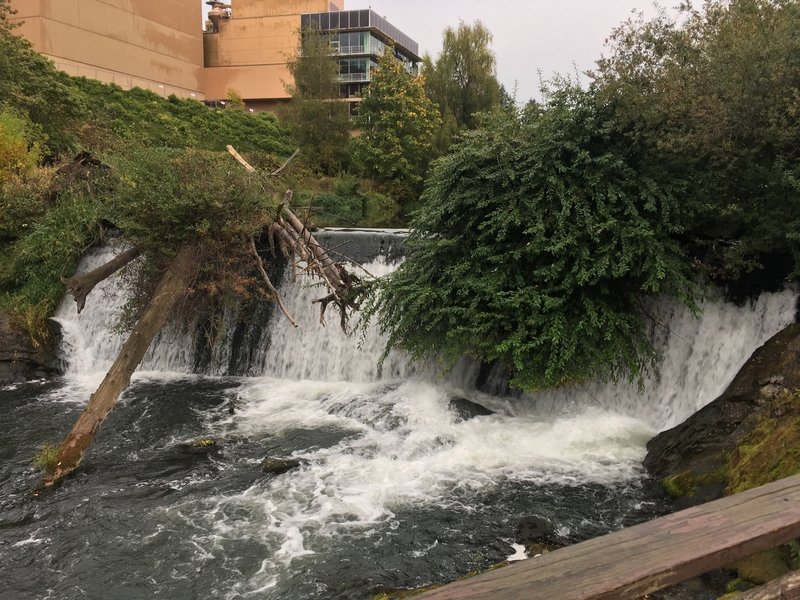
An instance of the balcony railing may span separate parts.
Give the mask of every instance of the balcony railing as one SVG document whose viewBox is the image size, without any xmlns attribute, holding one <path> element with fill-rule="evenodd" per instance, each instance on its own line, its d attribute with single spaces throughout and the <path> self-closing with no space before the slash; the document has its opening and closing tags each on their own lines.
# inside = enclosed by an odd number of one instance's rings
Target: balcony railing
<svg viewBox="0 0 800 600">
<path fill-rule="evenodd" d="M 369 46 L 365 45 L 356 45 L 354 46 L 341 46 L 336 50 L 336 54 L 341 55 L 350 55 L 369 54 Z"/>
<path fill-rule="evenodd" d="M 338 80 L 340 82 L 346 83 L 351 82 L 363 82 L 370 81 L 370 74 L 366 73 L 353 73 L 349 74 L 340 74 Z"/>
</svg>

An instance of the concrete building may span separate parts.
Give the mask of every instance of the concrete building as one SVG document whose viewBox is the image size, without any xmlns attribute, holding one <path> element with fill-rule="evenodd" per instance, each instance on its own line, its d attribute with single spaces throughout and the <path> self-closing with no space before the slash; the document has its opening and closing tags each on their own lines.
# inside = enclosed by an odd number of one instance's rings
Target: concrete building
<svg viewBox="0 0 800 600">
<path fill-rule="evenodd" d="M 291 83 L 292 79 L 287 67 L 287 61 L 294 56 L 299 45 L 299 37 L 301 14 L 322 11 L 337 11 L 343 9 L 343 0 L 231 0 L 230 12 L 213 27 L 207 27 L 205 37 L 206 97 L 212 100 L 224 99 L 228 88 L 235 88 L 247 102 L 248 106 L 258 109 L 270 108 L 274 103 L 290 99 L 285 87 L 287 82 Z"/>
<path fill-rule="evenodd" d="M 12 0 L 16 21 L 23 22 L 17 32 L 29 39 L 37 50 L 54 61 L 57 67 L 73 75 L 80 75 L 119 85 L 124 89 L 139 86 L 164 96 L 192 97 L 209 102 L 224 101 L 228 89 L 235 88 L 251 108 L 264 111 L 290 99 L 286 86 L 292 82 L 286 62 L 298 52 L 301 28 L 313 28 L 328 33 L 339 58 L 342 97 L 357 103 L 363 87 L 369 83 L 371 69 L 389 41 L 395 42 L 395 54 L 414 72 L 419 59 L 417 43 L 371 10 L 344 10 L 344 0 L 231 0 L 230 5 L 213 0 L 207 2 L 212 8 L 205 31 L 201 29 L 203 0 Z"/>
<path fill-rule="evenodd" d="M 202 6 L 199 0 L 12 0 L 12 6 L 17 12 L 13 20 L 22 23 L 15 32 L 29 39 L 37 50 L 52 60 L 58 68 L 72 75 L 83 76 L 118 85 L 125 90 L 135 86 L 151 90 L 159 95 L 204 98 L 203 35 L 200 26 L 202 22 Z"/>
</svg>

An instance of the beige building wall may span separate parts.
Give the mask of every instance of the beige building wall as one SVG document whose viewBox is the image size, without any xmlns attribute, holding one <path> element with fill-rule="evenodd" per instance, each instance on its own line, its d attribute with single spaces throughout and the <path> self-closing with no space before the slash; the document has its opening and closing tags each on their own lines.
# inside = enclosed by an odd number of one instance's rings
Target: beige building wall
<svg viewBox="0 0 800 600">
<path fill-rule="evenodd" d="M 36 50 L 53 60 L 57 67 L 68 73 L 117 84 L 124 89 L 139 86 L 164 96 L 172 94 L 200 99 L 204 97 L 203 43 L 201 26 L 202 8 L 200 0 L 11 0 L 11 6 L 17 10 L 14 20 L 24 22 L 15 32 L 31 40 Z"/>
<path fill-rule="evenodd" d="M 344 0 L 231 0 L 232 19 L 220 21 L 219 33 L 207 33 L 205 37 L 206 97 L 210 99 L 225 99 L 227 88 L 234 88 L 248 101 L 265 100 L 284 100 L 290 97 L 284 86 L 293 82 L 286 63 L 295 53 L 299 45 L 300 15 L 304 13 L 324 12 L 344 9 Z"/>
</svg>

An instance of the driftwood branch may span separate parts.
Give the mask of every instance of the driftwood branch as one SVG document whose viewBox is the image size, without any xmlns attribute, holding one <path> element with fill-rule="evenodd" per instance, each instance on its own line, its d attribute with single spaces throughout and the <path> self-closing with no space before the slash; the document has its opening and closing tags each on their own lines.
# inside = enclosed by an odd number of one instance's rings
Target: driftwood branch
<svg viewBox="0 0 800 600">
<path fill-rule="evenodd" d="M 61 278 L 62 283 L 64 283 L 68 291 L 73 297 L 77 305 L 77 312 L 80 313 L 84 307 L 88 295 L 97 284 L 122 268 L 137 258 L 141 253 L 138 248 L 132 248 L 123 252 L 110 261 L 99 267 L 87 273 L 67 278 Z"/>
<path fill-rule="evenodd" d="M 262 260 L 258 252 L 252 236 L 249 240 L 249 244 L 250 252 L 254 257 L 263 280 L 267 287 L 274 296 L 276 302 L 283 313 L 293 326 L 297 328 L 299 325 L 290 314 L 283 303 L 279 293 L 272 283 L 267 274 Z"/>
<path fill-rule="evenodd" d="M 238 162 L 247 170 L 250 172 L 254 172 L 257 170 L 253 166 L 248 163 L 235 149 L 232 145 L 227 145 L 226 148 L 227 150 L 233 157 Z"/>
<path fill-rule="evenodd" d="M 272 176 L 276 176 L 280 174 L 293 160 L 300 152 L 299 147 L 280 167 L 271 173 Z"/>
</svg>

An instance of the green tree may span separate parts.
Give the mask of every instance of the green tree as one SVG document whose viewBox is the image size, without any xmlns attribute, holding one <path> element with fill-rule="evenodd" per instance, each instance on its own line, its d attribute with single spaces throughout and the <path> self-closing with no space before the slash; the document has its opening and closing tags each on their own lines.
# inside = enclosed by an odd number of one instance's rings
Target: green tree
<svg viewBox="0 0 800 600">
<path fill-rule="evenodd" d="M 385 184 L 406 208 L 416 199 L 420 191 L 430 157 L 433 139 L 440 122 L 436 108 L 426 95 L 423 78 L 411 75 L 400 61 L 395 58 L 391 49 L 387 49 L 379 60 L 378 67 L 373 70 L 371 82 L 360 105 L 358 123 L 362 133 L 355 143 L 355 155 L 370 177 Z"/>
<path fill-rule="evenodd" d="M 424 64 L 427 80 L 426 88 L 431 98 L 439 107 L 444 121 L 453 118 L 458 127 L 471 129 L 476 127 L 478 122 L 475 114 L 487 111 L 498 105 L 500 98 L 500 88 L 496 78 L 496 64 L 494 54 L 490 48 L 492 34 L 479 20 L 470 25 L 460 21 L 457 29 L 447 28 L 443 35 L 443 48 L 435 63 L 429 60 Z"/>
<path fill-rule="evenodd" d="M 337 173 L 346 161 L 346 148 L 350 139 L 349 109 L 347 103 L 340 101 L 339 67 L 328 35 L 314 30 L 300 32 L 301 46 L 296 57 L 288 62 L 288 67 L 293 79 L 293 84 L 286 87 L 293 97 L 293 104 L 291 116 L 299 146 L 308 164 L 320 172 L 327 174 Z"/>
<path fill-rule="evenodd" d="M 242 97 L 240 92 L 235 88 L 227 88 L 226 92 L 226 96 L 227 100 L 226 108 L 231 109 L 242 111 L 245 111 L 247 108 L 243 98 Z"/>
<path fill-rule="evenodd" d="M 659 180 L 683 183 L 685 206 L 691 211 L 686 238 L 694 255 L 712 278 L 725 284 L 769 278 L 778 283 L 794 269 L 794 276 L 800 275 L 800 156 L 796 150 L 800 145 L 800 3 L 788 0 L 710 0 L 697 9 L 685 4 L 675 19 L 664 13 L 651 20 L 634 19 L 619 27 L 611 37 L 611 53 L 598 63 L 592 88 L 615 110 L 615 127 L 624 132 L 637 156 L 640 170 Z"/>
<path fill-rule="evenodd" d="M 512 384 L 530 390 L 598 377 L 636 376 L 654 365 L 655 353 L 650 341 L 646 298 L 653 295 L 673 295 L 693 307 L 694 289 L 681 247 L 674 238 L 681 232 L 682 213 L 677 191 L 636 173 L 625 139 L 610 130 L 608 110 L 588 92 L 569 87 L 555 91 L 547 103 L 520 117 L 500 110 L 490 114 L 483 128 L 467 133 L 451 153 L 436 162 L 412 226 L 406 261 L 384 281 L 366 315 L 378 315 L 379 326 L 388 336 L 388 347 L 400 346 L 418 357 L 434 353 L 450 364 L 463 355 L 486 361 L 500 360 L 513 372 Z"/>
</svg>

